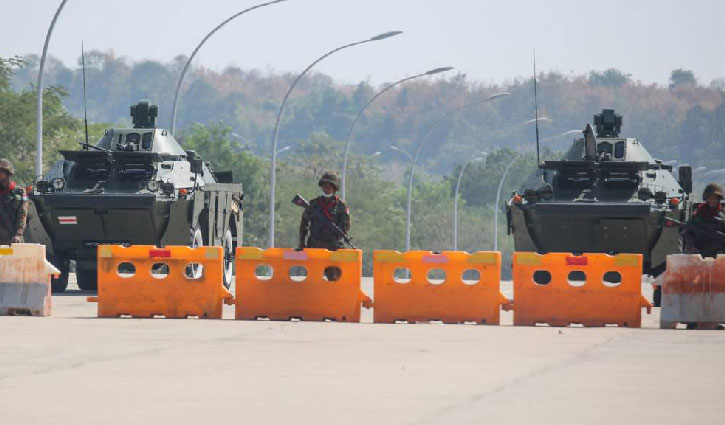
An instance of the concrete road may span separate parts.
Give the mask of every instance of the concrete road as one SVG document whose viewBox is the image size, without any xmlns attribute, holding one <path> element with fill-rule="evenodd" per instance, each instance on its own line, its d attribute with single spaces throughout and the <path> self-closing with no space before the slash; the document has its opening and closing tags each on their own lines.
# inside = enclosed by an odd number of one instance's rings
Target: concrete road
<svg viewBox="0 0 725 425">
<path fill-rule="evenodd" d="M 0 424 L 206 424 L 213 423 L 376 424 L 605 424 L 642 423 L 665 424 L 722 424 L 725 419 L 725 331 L 659 330 L 657 311 L 645 318 L 644 329 L 513 327 L 511 313 L 504 313 L 502 326 L 420 324 L 374 325 L 368 313 L 361 324 L 292 322 L 239 322 L 231 320 L 96 319 L 95 304 L 85 303 L 86 294 L 76 290 L 54 298 L 52 318 L 0 317 Z M 225 307 L 225 318 L 233 318 L 233 307 Z M 503 289 L 510 296 L 510 284 Z"/>
</svg>

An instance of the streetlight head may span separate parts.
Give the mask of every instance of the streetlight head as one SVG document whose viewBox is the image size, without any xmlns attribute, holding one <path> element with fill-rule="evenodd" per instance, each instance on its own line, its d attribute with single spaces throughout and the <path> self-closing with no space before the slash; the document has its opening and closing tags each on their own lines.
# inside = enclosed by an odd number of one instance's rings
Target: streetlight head
<svg viewBox="0 0 725 425">
<path fill-rule="evenodd" d="M 499 98 L 503 97 L 508 96 L 511 94 L 507 92 L 501 92 L 503 93 L 498 93 L 490 96 L 485 99 L 485 101 L 493 100 Z"/>
<path fill-rule="evenodd" d="M 383 153 L 381 151 L 377 151 L 373 153 L 372 156 L 375 157 L 379 156 Z"/>
<path fill-rule="evenodd" d="M 377 41 L 392 37 L 398 35 L 402 33 L 402 31 L 388 31 L 390 32 L 383 33 L 378 35 L 371 38 L 370 41 Z"/>
<path fill-rule="evenodd" d="M 428 75 L 432 75 L 448 71 L 449 71 L 455 68 L 452 67 L 440 67 L 428 71 L 424 74 Z"/>
</svg>

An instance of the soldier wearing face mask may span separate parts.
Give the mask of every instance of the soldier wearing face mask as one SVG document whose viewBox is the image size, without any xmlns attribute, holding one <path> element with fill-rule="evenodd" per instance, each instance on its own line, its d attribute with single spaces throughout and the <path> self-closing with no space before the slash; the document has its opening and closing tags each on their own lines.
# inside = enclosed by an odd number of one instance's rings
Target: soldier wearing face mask
<svg viewBox="0 0 725 425">
<path fill-rule="evenodd" d="M 318 183 L 322 191 L 321 196 L 310 200 L 310 207 L 303 213 L 300 225 L 300 239 L 299 248 L 324 248 L 330 250 L 336 250 L 343 247 L 343 240 L 339 237 L 320 219 L 316 217 L 315 209 L 345 232 L 349 232 L 350 226 L 349 210 L 345 204 L 336 194 L 339 187 L 339 178 L 334 174 L 326 171 Z"/>
</svg>

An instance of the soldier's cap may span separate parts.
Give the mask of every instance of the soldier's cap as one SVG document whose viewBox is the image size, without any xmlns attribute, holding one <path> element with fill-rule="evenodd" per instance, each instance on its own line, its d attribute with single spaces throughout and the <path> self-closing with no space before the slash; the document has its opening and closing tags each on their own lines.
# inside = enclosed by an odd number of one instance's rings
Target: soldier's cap
<svg viewBox="0 0 725 425">
<path fill-rule="evenodd" d="M 14 169 L 13 165 L 8 159 L 4 158 L 0 158 L 0 169 L 2 169 L 6 171 L 9 175 L 13 175 L 14 173 Z"/>
<path fill-rule="evenodd" d="M 721 199 L 723 199 L 723 190 L 721 186 L 719 184 L 715 183 L 709 183 L 705 188 L 703 194 L 703 200 L 705 200 L 706 201 L 709 196 L 713 194 L 717 196 Z"/>
<path fill-rule="evenodd" d="M 321 186 L 325 183 L 329 183 L 335 188 L 336 192 L 339 189 L 340 184 L 337 175 L 331 172 L 325 172 L 320 179 L 317 186 Z"/>
</svg>

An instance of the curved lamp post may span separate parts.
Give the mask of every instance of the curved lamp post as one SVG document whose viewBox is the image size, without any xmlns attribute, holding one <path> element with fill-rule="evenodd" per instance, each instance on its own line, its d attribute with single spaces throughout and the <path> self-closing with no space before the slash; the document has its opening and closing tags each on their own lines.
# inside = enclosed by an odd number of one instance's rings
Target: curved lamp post
<svg viewBox="0 0 725 425">
<path fill-rule="evenodd" d="M 517 160 L 521 157 L 521 153 L 517 153 L 517 154 L 507 166 L 500 180 L 497 192 L 494 208 L 494 246 L 493 250 L 497 252 L 497 244 L 498 222 L 498 213 L 501 191 L 506 177 L 511 168 Z"/>
<path fill-rule="evenodd" d="M 330 51 L 318 58 L 308 66 L 298 75 L 289 88 L 284 97 L 278 113 L 273 133 L 272 152 L 272 157 L 270 167 L 270 189 L 269 212 L 269 247 L 273 249 L 275 230 L 274 226 L 275 212 L 275 208 L 276 164 L 277 146 L 280 122 L 285 105 L 291 92 L 302 77 L 312 68 L 318 63 L 329 56 L 337 52 L 347 48 L 371 42 L 386 39 L 402 33 L 402 31 L 389 31 L 365 40 L 347 44 L 334 49 Z"/>
<path fill-rule="evenodd" d="M 369 105 L 373 103 L 376 99 L 394 87 L 405 82 L 421 77 L 445 72 L 453 69 L 453 67 L 440 67 L 427 71 L 427 72 L 411 76 L 397 81 L 387 86 L 372 97 L 360 110 L 353 121 L 347 135 L 345 144 L 341 181 L 341 190 L 342 200 L 346 199 L 346 173 L 348 160 L 348 156 L 352 133 L 357 123 Z"/>
<path fill-rule="evenodd" d="M 176 124 L 176 115 L 180 91 L 185 75 L 192 61 L 200 49 L 212 35 L 228 23 L 238 17 L 250 11 L 288 0 L 275 0 L 253 6 L 237 13 L 231 16 L 222 22 L 206 35 L 193 51 L 191 55 L 186 62 L 178 81 L 175 92 L 174 97 L 171 115 L 171 119 L 170 130 L 172 135 L 175 134 Z"/>
<path fill-rule="evenodd" d="M 67 1 L 68 0 L 62 0 L 52 20 L 49 28 L 47 32 L 40 61 L 37 85 L 36 123 L 36 151 L 35 172 L 36 178 L 42 177 L 43 171 L 43 87 L 44 67 L 50 40 L 56 22 Z"/>
<path fill-rule="evenodd" d="M 481 160 L 487 157 L 487 152 L 481 152 L 482 156 L 470 159 L 463 164 L 459 173 L 456 186 L 454 200 L 454 211 L 453 234 L 453 250 L 456 251 L 458 250 L 458 207 L 459 193 L 462 177 L 466 168 L 471 162 Z"/>
<path fill-rule="evenodd" d="M 478 101 L 460 106 L 449 111 L 442 117 L 433 123 L 421 139 L 415 154 L 412 159 L 408 188 L 406 214 L 406 238 L 405 251 L 410 251 L 410 236 L 412 190 L 415 166 L 424 144 L 426 140 L 435 128 L 458 111 L 509 95 L 510 93 L 503 92 L 505 93 L 498 93 Z"/>
</svg>

